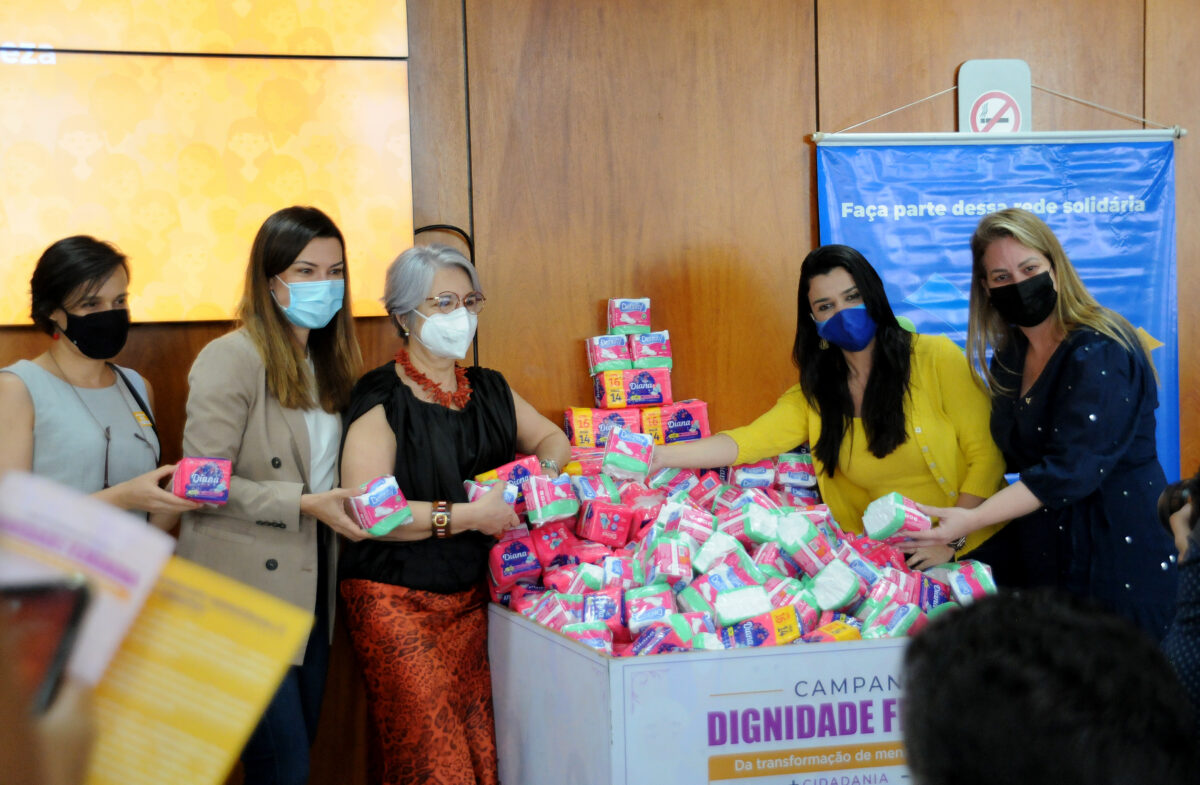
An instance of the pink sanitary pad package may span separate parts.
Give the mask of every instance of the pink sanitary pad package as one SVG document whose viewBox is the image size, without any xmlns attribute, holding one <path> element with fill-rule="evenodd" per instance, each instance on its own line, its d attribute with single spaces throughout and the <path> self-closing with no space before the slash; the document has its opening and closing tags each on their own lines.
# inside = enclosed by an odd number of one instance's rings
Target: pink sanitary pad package
<svg viewBox="0 0 1200 785">
<path fill-rule="evenodd" d="M 519 490 L 517 501 L 519 508 L 517 512 L 524 512 L 524 494 L 527 488 L 527 482 L 529 477 L 536 474 L 544 474 L 536 455 L 529 455 L 516 460 L 476 476 L 475 480 L 481 482 L 492 480 L 500 480 L 515 484 Z"/>
<path fill-rule="evenodd" d="M 600 501 L 590 501 L 583 506 L 577 528 L 578 536 L 617 548 L 624 546 L 628 539 L 634 510 L 626 506 Z"/>
<path fill-rule="evenodd" d="M 894 536 L 902 537 L 905 532 L 929 529 L 931 524 L 929 517 L 920 512 L 913 501 L 896 492 L 892 492 L 877 499 L 869 504 L 863 514 L 862 522 L 865 531 L 872 539 L 885 541 Z"/>
<path fill-rule="evenodd" d="M 631 357 L 629 341 L 625 335 L 603 335 L 586 339 L 586 348 L 590 374 L 595 374 L 607 370 L 616 370 L 635 368 Z"/>
<path fill-rule="evenodd" d="M 528 518 L 532 525 L 541 525 L 553 521 L 573 518 L 579 511 L 579 501 L 572 487 L 570 475 L 562 474 L 557 477 L 551 477 L 543 475 L 533 475 L 528 479 L 525 497 Z"/>
<path fill-rule="evenodd" d="M 228 500 L 232 468 L 230 460 L 221 458 L 195 457 L 184 457 L 177 463 L 173 476 L 172 491 L 176 496 L 198 502 L 220 505 L 225 504 Z"/>
<path fill-rule="evenodd" d="M 609 434 L 613 428 L 619 427 L 638 433 L 642 432 L 642 419 L 641 410 L 636 408 L 614 409 L 596 409 L 581 407 L 572 407 L 564 411 L 564 429 L 572 446 L 587 448 L 602 447 L 606 445 Z"/>
<path fill-rule="evenodd" d="M 501 540 L 490 549 L 489 556 L 489 575 L 493 584 L 498 590 L 507 591 L 521 581 L 536 581 L 543 571 L 527 528 L 521 527 L 505 533 Z"/>
<path fill-rule="evenodd" d="M 362 528 L 373 536 L 381 536 L 400 526 L 410 523 L 412 519 L 412 514 L 407 501 L 393 476 L 388 475 L 371 480 L 360 487 L 361 493 L 348 499 L 353 516 Z"/>
<path fill-rule="evenodd" d="M 811 488 L 816 487 L 817 483 L 816 473 L 811 454 L 806 449 L 795 452 L 785 453 L 778 456 L 777 469 L 775 480 L 781 486 L 790 487 Z"/>
<path fill-rule="evenodd" d="M 602 471 L 615 479 L 632 480 L 644 480 L 649 472 L 654 450 L 654 443 L 650 436 L 619 428 L 611 431 L 602 462 Z"/>
<path fill-rule="evenodd" d="M 603 371 L 593 377 L 593 389 L 596 406 L 600 408 L 615 409 L 630 407 L 659 406 L 672 403 L 670 371 L 664 368 Z"/>
<path fill-rule="evenodd" d="M 650 300 L 646 298 L 613 298 L 608 301 L 608 334 L 613 335 L 621 335 L 649 333 L 651 329 L 650 310 Z"/>
<path fill-rule="evenodd" d="M 644 432 L 652 435 L 656 444 L 666 444 L 700 439 L 711 435 L 706 402 L 698 399 L 688 399 L 681 401 L 642 409 L 642 428 Z"/>
<path fill-rule="evenodd" d="M 633 335 L 628 336 L 629 351 L 632 361 L 632 368 L 672 368 L 672 355 L 669 331 L 663 330 Z"/>
</svg>

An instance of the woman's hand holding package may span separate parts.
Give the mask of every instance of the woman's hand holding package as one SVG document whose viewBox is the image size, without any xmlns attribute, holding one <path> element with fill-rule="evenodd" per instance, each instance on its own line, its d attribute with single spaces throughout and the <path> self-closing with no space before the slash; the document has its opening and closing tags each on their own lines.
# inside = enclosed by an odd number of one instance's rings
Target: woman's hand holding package
<svg viewBox="0 0 1200 785">
<path fill-rule="evenodd" d="M 301 495 L 300 508 L 301 513 L 315 518 L 326 524 L 337 533 L 355 541 L 366 539 L 370 535 L 349 516 L 346 510 L 346 501 L 356 494 L 356 490 L 336 488 L 326 492 Z"/>
<path fill-rule="evenodd" d="M 921 570 L 953 561 L 955 552 L 954 548 L 948 545 L 921 545 L 912 544 L 907 548 L 901 546 L 901 550 L 909 553 L 906 563 L 910 569 Z"/>
<path fill-rule="evenodd" d="M 950 543 L 975 531 L 981 525 L 975 522 L 976 510 L 959 507 L 950 507 L 946 508 L 917 504 L 917 508 L 928 517 L 938 519 L 939 524 L 927 530 L 907 532 L 908 541 L 900 545 L 901 550 L 908 553 L 914 553 L 927 546 L 949 546 Z"/>
<path fill-rule="evenodd" d="M 466 505 L 458 504 L 454 506 L 454 513 L 465 507 L 469 508 L 469 528 L 476 530 L 493 537 L 500 537 L 504 531 L 517 527 L 519 521 L 512 507 L 503 500 L 504 483 L 497 483 L 477 501 Z"/>
<path fill-rule="evenodd" d="M 171 463 L 123 482 L 97 493 L 97 497 L 109 503 L 126 510 L 137 510 L 153 513 L 177 514 L 199 508 L 199 503 L 179 497 L 161 487 L 162 482 L 171 478 L 176 466 Z"/>
</svg>

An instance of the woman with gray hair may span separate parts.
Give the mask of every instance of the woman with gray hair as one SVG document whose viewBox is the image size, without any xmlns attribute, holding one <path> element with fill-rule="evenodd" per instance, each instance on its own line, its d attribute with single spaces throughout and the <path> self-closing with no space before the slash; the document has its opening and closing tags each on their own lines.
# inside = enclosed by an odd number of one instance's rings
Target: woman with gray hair
<svg viewBox="0 0 1200 785">
<path fill-rule="evenodd" d="M 512 390 L 500 373 L 476 366 L 460 366 L 474 339 L 478 315 L 486 302 L 473 265 L 453 248 L 435 245 L 410 248 L 395 260 L 386 274 L 384 303 L 402 341 L 393 361 L 368 373 L 355 385 L 347 412 L 341 469 L 343 486 L 351 489 L 382 475 L 394 475 L 412 510 L 413 520 L 382 537 L 351 543 L 342 551 L 339 586 L 347 608 L 347 626 L 364 675 L 380 770 L 373 781 L 385 783 L 498 783 L 486 640 L 486 594 L 484 579 L 488 554 L 496 536 L 517 525 L 517 518 L 498 485 L 476 502 L 467 502 L 463 481 L 513 460 L 517 452 L 536 455 L 553 475 L 570 459 L 566 434 Z"/>
</svg>

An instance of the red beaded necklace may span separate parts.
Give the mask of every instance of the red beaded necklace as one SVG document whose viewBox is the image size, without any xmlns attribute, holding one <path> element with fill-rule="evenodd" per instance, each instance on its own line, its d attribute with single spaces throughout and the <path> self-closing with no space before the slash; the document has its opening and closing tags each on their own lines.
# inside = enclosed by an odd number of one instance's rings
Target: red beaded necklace
<svg viewBox="0 0 1200 785">
<path fill-rule="evenodd" d="M 472 390 L 464 367 L 455 365 L 456 385 L 456 390 L 452 393 L 444 391 L 440 386 L 418 370 L 412 363 L 406 350 L 402 348 L 395 353 L 394 358 L 404 371 L 407 377 L 421 387 L 431 397 L 433 402 L 446 408 L 464 409 L 470 398 Z"/>
</svg>

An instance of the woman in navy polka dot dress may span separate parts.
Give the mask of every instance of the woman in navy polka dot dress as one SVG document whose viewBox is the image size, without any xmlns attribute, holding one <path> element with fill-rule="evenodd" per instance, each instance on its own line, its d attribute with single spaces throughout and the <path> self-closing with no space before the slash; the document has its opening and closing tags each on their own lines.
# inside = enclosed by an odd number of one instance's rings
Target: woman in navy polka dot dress
<svg viewBox="0 0 1200 785">
<path fill-rule="evenodd" d="M 1166 484 L 1155 443 L 1156 377 L 1148 354 L 1130 324 L 1118 314 L 1099 305 L 1084 286 L 1052 231 L 1035 214 L 1012 208 L 985 216 L 972 236 L 973 267 L 967 349 L 975 372 L 986 380 L 993 396 L 991 431 L 1012 472 L 1021 478 L 973 510 L 926 509 L 941 519 L 938 528 L 914 538 L 928 542 L 949 541 L 988 524 L 1009 518 L 1013 522 L 976 555 L 992 564 L 1000 586 L 1054 586 L 1091 599 L 1138 624 L 1156 639 L 1161 639 L 1173 615 L 1177 575 L 1173 542 L 1156 520 L 1156 500 Z"/>
</svg>

